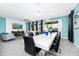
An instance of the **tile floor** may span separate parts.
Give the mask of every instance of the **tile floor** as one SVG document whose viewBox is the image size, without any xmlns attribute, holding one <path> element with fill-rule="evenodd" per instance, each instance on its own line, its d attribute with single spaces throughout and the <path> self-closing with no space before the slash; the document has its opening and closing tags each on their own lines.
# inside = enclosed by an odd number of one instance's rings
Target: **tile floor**
<svg viewBox="0 0 79 59">
<path fill-rule="evenodd" d="M 9 42 L 4 42 L 0 40 L 0 56 L 31 56 L 29 54 L 24 51 L 24 43 L 22 37 L 19 37 L 14 40 L 8 41 Z M 65 39 L 61 39 L 60 45 L 61 51 L 61 53 L 56 53 L 57 56 L 79 56 L 79 48 L 78 48 L 73 44 L 69 42 L 69 41 Z M 47 56 L 51 56 L 53 55 L 47 54 Z M 53 54 L 53 51 L 52 52 Z"/>
</svg>

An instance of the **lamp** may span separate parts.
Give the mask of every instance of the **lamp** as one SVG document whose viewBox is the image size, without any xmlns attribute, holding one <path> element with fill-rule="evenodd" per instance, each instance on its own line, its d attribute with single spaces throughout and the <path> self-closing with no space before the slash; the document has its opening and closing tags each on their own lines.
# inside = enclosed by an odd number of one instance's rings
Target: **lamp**
<svg viewBox="0 0 79 59">
<path fill-rule="evenodd" d="M 19 29 L 20 32 L 24 30 L 23 29 Z"/>
</svg>

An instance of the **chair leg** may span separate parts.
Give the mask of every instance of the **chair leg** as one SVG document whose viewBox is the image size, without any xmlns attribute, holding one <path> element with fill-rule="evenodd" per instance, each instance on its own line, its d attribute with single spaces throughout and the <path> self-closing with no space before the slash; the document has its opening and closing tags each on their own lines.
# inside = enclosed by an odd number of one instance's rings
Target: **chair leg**
<svg viewBox="0 0 79 59">
<path fill-rule="evenodd" d="M 45 53 L 45 57 L 46 55 L 46 53 L 52 54 L 50 55 L 57 56 L 49 51 L 47 52 Z"/>
<path fill-rule="evenodd" d="M 45 53 L 44 55 L 41 51 L 41 55 L 44 56 L 47 54 Z"/>
<path fill-rule="evenodd" d="M 47 55 L 45 53 L 47 52 L 45 50 L 41 50 L 39 53 L 39 55 L 43 56 Z"/>
<path fill-rule="evenodd" d="M 47 53 L 52 54 L 50 55 L 57 56 L 54 54 L 50 52 L 52 51 L 46 51 L 44 50 L 40 52 L 41 56 L 46 56 Z M 43 52 L 44 51 L 46 52 Z"/>
<path fill-rule="evenodd" d="M 46 56 L 46 53 L 43 55 Z"/>
<path fill-rule="evenodd" d="M 58 49 L 58 53 L 61 53 L 61 49 Z"/>
</svg>

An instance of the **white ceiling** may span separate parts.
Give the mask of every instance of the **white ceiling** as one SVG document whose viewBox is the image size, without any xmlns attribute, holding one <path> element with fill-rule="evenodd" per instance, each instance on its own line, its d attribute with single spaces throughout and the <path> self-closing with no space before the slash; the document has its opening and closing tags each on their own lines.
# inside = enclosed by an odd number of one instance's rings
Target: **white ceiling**
<svg viewBox="0 0 79 59">
<path fill-rule="evenodd" d="M 0 3 L 0 16 L 7 17 L 15 18 L 19 19 L 23 19 L 36 20 L 45 19 L 49 19 L 53 17 L 56 17 L 68 15 L 72 9 L 75 9 L 73 8 L 77 5 L 73 3 L 2 3 L 4 4 Z"/>
</svg>

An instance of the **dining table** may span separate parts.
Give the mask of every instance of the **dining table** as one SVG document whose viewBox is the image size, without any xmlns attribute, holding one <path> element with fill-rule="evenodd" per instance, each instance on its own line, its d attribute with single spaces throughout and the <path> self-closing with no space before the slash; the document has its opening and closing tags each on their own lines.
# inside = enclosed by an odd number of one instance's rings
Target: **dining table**
<svg viewBox="0 0 79 59">
<path fill-rule="evenodd" d="M 57 34 L 57 32 L 52 32 L 54 33 L 48 33 L 48 35 L 44 34 L 37 35 L 33 36 L 34 42 L 35 42 L 35 46 L 42 49 L 46 51 L 49 51 L 50 48 L 53 43 L 53 41 L 54 41 Z"/>
</svg>

